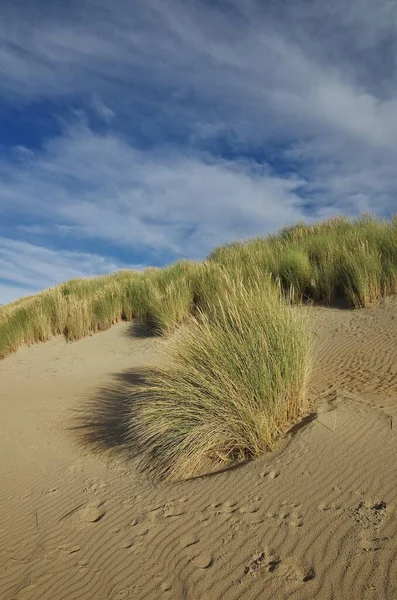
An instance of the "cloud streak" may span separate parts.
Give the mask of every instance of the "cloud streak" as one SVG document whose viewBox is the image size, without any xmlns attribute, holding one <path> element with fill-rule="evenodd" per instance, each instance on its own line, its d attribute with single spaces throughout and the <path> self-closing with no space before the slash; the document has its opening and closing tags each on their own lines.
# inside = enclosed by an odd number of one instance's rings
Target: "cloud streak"
<svg viewBox="0 0 397 600">
<path fill-rule="evenodd" d="M 68 235 L 98 238 L 136 250 L 145 249 L 149 259 L 159 253 L 171 253 L 177 256 L 202 258 L 215 244 L 268 231 L 300 216 L 302 199 L 294 192 L 303 182 L 295 177 L 280 177 L 274 174 L 268 165 L 254 164 L 249 160 L 231 161 L 202 154 L 188 155 L 169 150 L 148 154 L 111 135 L 97 135 L 82 124 L 73 125 L 62 137 L 51 140 L 46 149 L 21 170 L 19 164 L 3 164 L 4 179 L 0 189 L 0 202 L 10 219 L 23 212 L 25 218 L 36 224 L 29 229 L 33 233 L 52 233 L 55 225 L 60 233 L 64 228 Z M 25 233 L 29 231 L 28 225 L 23 225 Z M 46 215 L 47 225 L 43 222 L 42 215 Z M 36 223 L 39 219 L 42 223 L 38 229 Z"/>
<path fill-rule="evenodd" d="M 73 248 L 83 254 L 103 255 L 110 265 L 120 262 L 163 263 L 182 257 L 202 258 L 216 245 L 238 238 L 264 234 L 299 219 L 312 220 L 343 212 L 354 216 L 364 210 L 387 216 L 394 210 L 397 187 L 395 168 L 397 149 L 397 41 L 395 33 L 397 6 L 386 0 L 337 0 L 331 3 L 322 0 L 285 2 L 181 0 L 116 0 L 110 4 L 102 0 L 73 0 L 66 12 L 63 3 L 39 1 L 22 8 L 12 1 L 4 3 L 0 25 L 0 95 L 5 106 L 26 107 L 48 102 L 59 121 L 59 130 L 36 144 L 21 143 L 5 150 L 0 158 L 0 235 L 61 253 Z"/>
<path fill-rule="evenodd" d="M 51 287 L 65 280 L 81 277 L 86 277 L 94 274 L 99 275 L 114 271 L 126 265 L 121 265 L 97 255 L 87 253 L 68 251 L 56 251 L 25 242 L 0 237 L 0 304 L 5 304 L 21 296 L 30 295 L 39 291 L 44 288 Z M 134 265 L 130 268 L 141 268 L 141 265 Z"/>
</svg>

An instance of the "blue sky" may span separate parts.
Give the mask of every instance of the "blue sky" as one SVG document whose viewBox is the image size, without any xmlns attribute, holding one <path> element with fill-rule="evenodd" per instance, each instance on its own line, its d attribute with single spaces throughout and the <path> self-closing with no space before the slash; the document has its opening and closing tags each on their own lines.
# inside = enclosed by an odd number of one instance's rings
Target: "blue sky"
<svg viewBox="0 0 397 600">
<path fill-rule="evenodd" d="M 341 213 L 355 216 L 366 210 L 387 217 L 397 208 L 397 68 L 397 4 L 388 0 L 267 0 L 67 0 L 3 0 L 0 9 L 0 304 L 72 277 L 105 273 L 119 268 L 166 264 L 181 258 L 204 258 L 216 245 L 267 233 L 298 220 L 313 221 Z"/>
</svg>

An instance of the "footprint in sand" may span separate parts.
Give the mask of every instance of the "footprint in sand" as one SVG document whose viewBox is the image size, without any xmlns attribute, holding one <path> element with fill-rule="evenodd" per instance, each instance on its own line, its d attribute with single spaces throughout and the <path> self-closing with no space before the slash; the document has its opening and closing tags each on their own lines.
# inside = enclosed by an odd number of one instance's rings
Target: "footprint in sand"
<svg viewBox="0 0 397 600">
<path fill-rule="evenodd" d="M 264 471 L 261 475 L 261 477 L 266 478 L 273 480 L 279 477 L 280 475 L 280 471 L 278 470 L 273 470 L 269 471 Z"/>
<path fill-rule="evenodd" d="M 302 515 L 297 512 L 293 510 L 291 512 L 288 508 L 286 509 L 282 510 L 277 514 L 274 515 L 280 525 L 289 526 L 293 528 L 300 528 L 303 524 L 303 520 Z"/>
<path fill-rule="evenodd" d="M 260 511 L 260 505 L 256 502 L 254 503 L 249 503 L 240 507 L 238 512 L 241 516 L 241 522 L 247 525 L 256 526 L 263 522 L 265 516 Z"/>
<path fill-rule="evenodd" d="M 81 568 L 87 568 L 88 566 L 88 560 L 83 558 L 79 562 L 78 560 L 77 566 Z"/>
<path fill-rule="evenodd" d="M 214 503 L 207 507 L 207 509 L 213 510 L 217 513 L 220 514 L 224 514 L 228 515 L 233 513 L 237 511 L 238 509 L 238 503 L 230 500 L 226 500 L 228 501 L 222 502 Z"/>
<path fill-rule="evenodd" d="M 67 472 L 70 474 L 81 473 L 84 471 L 83 463 L 82 462 L 78 462 L 68 468 Z"/>
<path fill-rule="evenodd" d="M 331 503 L 319 503 L 317 507 L 319 511 L 323 512 L 332 511 L 338 513 L 342 512 L 343 510 L 340 504 L 339 504 L 335 502 Z"/>
<path fill-rule="evenodd" d="M 119 544 L 120 548 L 129 549 L 135 547 L 139 547 L 143 543 L 143 539 L 145 536 L 149 536 L 152 530 L 151 523 L 146 521 L 143 521 L 139 523 L 136 519 L 131 523 L 135 523 L 135 525 L 131 524 L 123 529 L 122 535 Z"/>
<path fill-rule="evenodd" d="M 128 549 L 132 548 L 135 544 L 133 539 L 128 539 L 120 543 L 121 547 L 121 548 Z"/>
<path fill-rule="evenodd" d="M 132 532 L 132 534 L 136 537 L 140 537 L 144 536 L 148 534 L 150 530 L 150 528 L 148 524 L 144 522 L 142 522 L 133 527 Z"/>
<path fill-rule="evenodd" d="M 239 508 L 239 512 L 243 514 L 250 514 L 258 512 L 259 508 L 259 505 L 257 504 L 250 504 L 242 506 Z"/>
<path fill-rule="evenodd" d="M 92 480 L 90 479 L 85 481 L 86 486 L 83 490 L 83 492 L 88 493 L 92 493 L 96 494 L 102 492 L 107 488 L 109 484 L 106 482 L 98 480 Z"/>
<path fill-rule="evenodd" d="M 362 527 L 366 529 L 379 527 L 386 516 L 387 504 L 383 501 L 375 502 L 369 501 L 361 501 L 357 507 L 351 511 L 350 516 Z"/>
<path fill-rule="evenodd" d="M 300 585 L 306 583 L 315 579 L 316 575 L 314 568 L 310 567 L 306 569 L 301 568 L 293 562 L 289 560 L 283 560 L 275 553 L 266 549 L 252 556 L 250 563 L 244 568 L 244 576 L 255 576 L 266 574 L 271 577 L 281 578 L 287 583 Z M 241 584 L 242 579 L 239 580 Z"/>
<path fill-rule="evenodd" d="M 379 537 L 375 535 L 374 537 L 366 531 L 362 531 L 359 536 L 359 545 L 361 549 L 365 552 L 373 552 L 384 548 L 389 539 L 387 536 Z"/>
<path fill-rule="evenodd" d="M 253 555 L 249 564 L 245 566 L 244 571 L 244 575 L 257 576 L 262 569 L 272 573 L 277 567 L 280 562 L 279 558 L 272 553 L 266 549 Z"/>
<path fill-rule="evenodd" d="M 289 506 L 295 508 L 299 507 L 302 504 L 298 501 L 295 501 L 283 500 L 281 503 L 282 506 Z"/>
<path fill-rule="evenodd" d="M 185 512 L 181 507 L 173 507 L 171 506 L 165 510 L 163 514 L 163 516 L 167 518 L 172 517 L 177 517 L 182 515 L 186 513 Z"/>
<path fill-rule="evenodd" d="M 104 506 L 103 507 L 104 502 L 96 503 L 98 502 L 93 502 L 86 505 L 80 512 L 80 520 L 83 522 L 95 523 L 99 521 L 103 518 L 106 513 Z"/>
<path fill-rule="evenodd" d="M 302 527 L 303 523 L 303 520 L 301 515 L 294 515 L 289 523 L 290 527 L 294 528 L 298 528 Z"/>
<path fill-rule="evenodd" d="M 386 502 L 382 501 L 374 502 L 371 499 L 366 501 L 361 501 L 357 507 L 350 512 L 350 516 L 361 528 L 359 535 L 359 547 L 365 552 L 375 551 L 383 548 L 389 538 L 386 536 L 379 536 L 378 533 L 383 521 L 387 516 L 387 507 Z"/>
</svg>

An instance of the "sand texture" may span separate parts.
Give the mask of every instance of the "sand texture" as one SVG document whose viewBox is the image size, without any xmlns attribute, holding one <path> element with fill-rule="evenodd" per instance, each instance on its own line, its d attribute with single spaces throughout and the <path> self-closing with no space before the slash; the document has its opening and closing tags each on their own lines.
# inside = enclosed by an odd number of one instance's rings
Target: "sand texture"
<svg viewBox="0 0 397 600">
<path fill-rule="evenodd" d="M 373 308 L 354 311 L 323 308 L 308 308 L 314 343 L 314 363 L 310 394 L 318 409 L 289 431 L 278 450 L 262 459 L 223 472 L 177 484 L 153 484 L 137 476 L 132 462 L 126 462 L 121 415 L 126 413 L 124 388 L 139 383 L 145 366 L 165 360 L 159 341 L 125 323 L 79 342 L 67 345 L 62 338 L 21 350 L 0 363 L 0 599 L 5 600 L 125 600 L 129 599 L 216 600 L 347 599 L 351 600 L 396 599 L 397 590 L 397 299 L 392 298 Z"/>
</svg>

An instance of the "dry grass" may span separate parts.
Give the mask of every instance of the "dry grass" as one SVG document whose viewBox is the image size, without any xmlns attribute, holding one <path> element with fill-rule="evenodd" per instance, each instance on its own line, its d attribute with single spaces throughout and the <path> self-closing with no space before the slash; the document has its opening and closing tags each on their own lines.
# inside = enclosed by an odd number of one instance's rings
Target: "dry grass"
<svg viewBox="0 0 397 600">
<path fill-rule="evenodd" d="M 200 310 L 209 312 L 220 291 L 219 270 L 225 269 L 231 276 L 239 272 L 246 283 L 255 279 L 258 269 L 262 276 L 279 280 L 285 294 L 296 301 L 307 300 L 331 303 L 344 297 L 352 307 L 362 308 L 387 295 L 397 293 L 397 217 L 385 222 L 366 215 L 356 221 L 341 217 L 310 226 L 300 223 L 282 230 L 278 234 L 241 243 L 236 243 L 214 250 L 204 263 L 181 261 L 164 269 L 147 269 L 143 272 L 123 271 L 106 276 L 68 281 L 60 286 L 0 308 L 0 359 L 23 345 L 45 340 L 62 333 L 70 341 L 108 328 L 122 319 L 129 320 L 136 319 L 149 325 L 160 335 L 175 329 L 190 315 Z"/>
<path fill-rule="evenodd" d="M 67 340 L 73 341 L 108 328 L 121 320 L 138 320 L 149 324 L 157 333 L 162 334 L 173 330 L 190 313 L 193 302 L 193 288 L 194 274 L 199 267 L 197 263 L 187 262 L 178 263 L 167 269 L 148 269 L 144 272 L 124 271 L 109 275 L 88 279 L 75 279 L 31 297 L 21 299 L 7 306 L 1 307 L 0 314 L 0 359 L 19 349 L 21 345 L 34 343 L 47 340 L 55 335 L 63 334 Z"/>
<path fill-rule="evenodd" d="M 389 294 L 397 294 L 397 218 L 393 217 L 390 221 L 382 221 L 370 216 L 364 216 L 359 219 L 350 220 L 345 217 L 340 217 L 310 226 L 302 223 L 283 229 L 277 234 L 264 238 L 222 247 L 213 251 L 209 258 L 210 261 L 221 265 L 231 272 L 239 265 L 248 273 L 259 266 L 264 273 L 268 273 L 281 281 L 284 289 L 293 288 L 295 298 L 308 299 L 330 303 L 337 299 L 346 299 L 351 307 L 362 308 Z"/>
<path fill-rule="evenodd" d="M 171 360 L 171 368 L 151 370 L 144 385 L 132 394 L 129 443 L 134 452 L 139 455 L 141 468 L 155 476 L 173 479 L 183 479 L 224 466 L 232 462 L 255 458 L 274 447 L 275 441 L 287 422 L 296 420 L 306 409 L 305 391 L 309 365 L 309 337 L 304 316 L 301 311 L 288 305 L 277 287 L 259 273 L 256 281 L 247 286 L 238 274 L 222 276 L 221 292 L 214 301 L 211 316 L 201 310 L 166 348 Z"/>
</svg>

